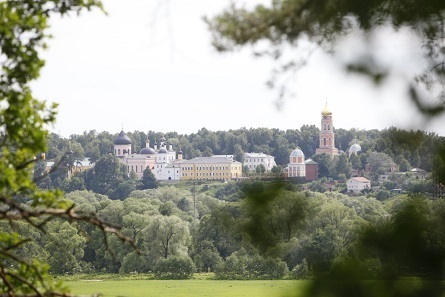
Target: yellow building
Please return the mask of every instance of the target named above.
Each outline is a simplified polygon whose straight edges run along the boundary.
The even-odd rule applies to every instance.
[[[237,161],[231,160],[230,158],[218,156],[211,157],[199,157],[189,160],[184,161],[180,164],[181,172],[180,180],[184,180],[232,180],[236,179],[241,178],[242,174],[242,163]]]

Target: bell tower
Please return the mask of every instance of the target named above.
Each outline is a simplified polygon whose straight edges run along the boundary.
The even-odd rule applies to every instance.
[[[337,155],[339,153],[337,148],[335,148],[335,135],[333,129],[333,122],[332,113],[329,109],[326,102],[325,106],[321,113],[322,114],[321,123],[321,131],[319,137],[319,148],[316,149],[316,154],[326,153],[332,156]]]

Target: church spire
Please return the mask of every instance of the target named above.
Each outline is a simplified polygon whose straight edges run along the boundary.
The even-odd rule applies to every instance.
[[[327,99],[325,105],[321,113],[322,114],[321,121],[321,131],[319,137],[319,148],[316,149],[316,154],[326,153],[332,156],[334,155],[338,155],[338,150],[335,146],[335,135],[333,129],[333,120],[332,113],[327,105]]]

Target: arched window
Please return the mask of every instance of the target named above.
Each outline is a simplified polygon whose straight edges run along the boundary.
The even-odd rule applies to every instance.
[[[326,138],[323,138],[323,145],[326,146]]]
[[[328,124],[328,130],[330,130],[330,126],[332,125]]]
[[[118,155],[122,154],[121,153],[121,150],[119,148],[118,150]]]

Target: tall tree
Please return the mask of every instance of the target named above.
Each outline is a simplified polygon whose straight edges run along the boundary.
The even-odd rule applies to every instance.
[[[151,222],[142,232],[146,239],[146,249],[151,250],[154,256],[166,258],[171,255],[183,255],[187,253],[187,247],[190,235],[188,225],[178,217],[174,215],[170,216],[156,216]]]
[[[344,174],[346,178],[349,178],[351,175],[351,165],[345,153],[343,153],[338,156],[338,158],[336,164],[335,163],[337,177],[342,174]]]
[[[384,173],[389,172],[393,161],[391,157],[384,153],[381,153],[373,152],[368,156],[367,161],[368,165],[369,164],[370,169],[372,172],[376,172],[381,171],[378,173]]]
[[[331,174],[333,166],[333,161],[330,155],[326,154],[327,153],[323,153],[321,154],[317,154],[313,156],[313,160],[318,163],[319,167],[318,166],[319,177],[332,177],[332,174]]]
[[[123,199],[127,197],[130,192],[136,188],[135,182],[128,176],[127,169],[119,160],[115,155],[105,155],[98,160],[93,168],[89,169],[84,175],[86,188],[100,194],[108,195],[114,199]]]
[[[141,181],[142,187],[142,189],[154,189],[158,187],[159,185],[159,184],[154,175],[149,167],[147,167],[143,172],[143,176]]]

